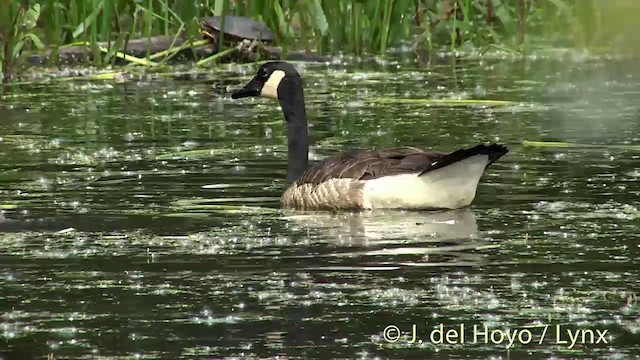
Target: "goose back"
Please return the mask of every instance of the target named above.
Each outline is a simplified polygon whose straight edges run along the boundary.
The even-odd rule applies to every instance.
[[[283,207],[301,209],[316,209],[365,208],[366,202],[364,195],[364,186],[367,181],[387,176],[418,173],[444,157],[446,153],[430,152],[411,147],[403,147],[394,149],[376,150],[355,150],[343,153],[339,155],[327,158],[310,168],[283,193],[281,200]]]

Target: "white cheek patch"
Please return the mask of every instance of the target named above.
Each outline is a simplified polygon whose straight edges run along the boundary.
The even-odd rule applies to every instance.
[[[285,72],[281,70],[274,70],[271,74],[266,82],[262,88],[261,92],[261,96],[278,100],[278,93],[277,89],[281,81],[285,76]]]

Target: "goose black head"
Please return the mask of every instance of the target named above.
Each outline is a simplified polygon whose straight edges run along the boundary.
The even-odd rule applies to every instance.
[[[261,96],[278,100],[282,98],[284,91],[285,84],[292,84],[301,85],[301,79],[299,74],[296,70],[294,66],[286,62],[280,61],[274,61],[263,64],[258,70],[256,75],[242,88],[232,93],[232,99]]]

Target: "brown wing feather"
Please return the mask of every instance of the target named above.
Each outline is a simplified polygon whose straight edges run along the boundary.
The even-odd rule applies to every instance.
[[[422,171],[438,160],[444,157],[446,153],[428,152],[417,148],[406,147],[402,148],[379,150],[356,150],[328,158],[308,169],[296,183],[300,185],[306,183],[319,184],[333,178],[349,178],[359,180],[368,180],[390,175]]]

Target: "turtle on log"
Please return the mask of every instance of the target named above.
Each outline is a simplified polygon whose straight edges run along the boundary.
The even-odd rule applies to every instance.
[[[274,34],[265,24],[246,17],[228,15],[224,17],[224,38],[225,44],[227,41],[236,42],[245,40],[254,41],[260,41],[266,43],[272,42],[275,38]],[[218,36],[222,29],[222,16],[215,16],[198,19],[201,33],[212,40],[213,44],[218,48]]]

